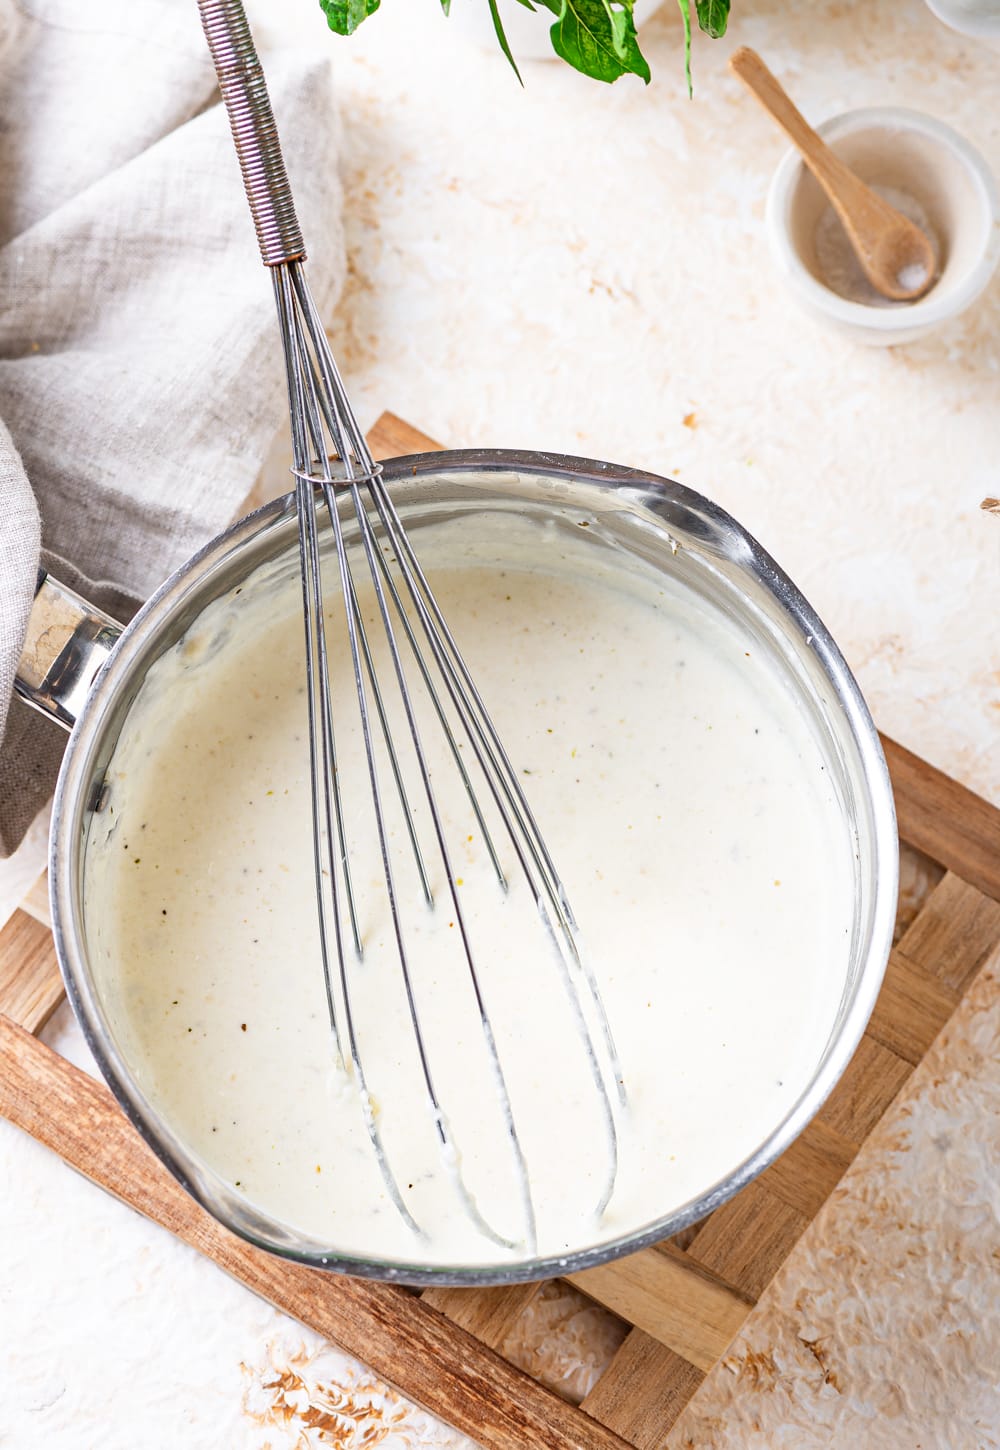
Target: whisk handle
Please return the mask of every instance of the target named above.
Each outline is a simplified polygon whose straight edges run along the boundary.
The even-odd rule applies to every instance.
[[[296,213],[263,71],[257,54],[242,0],[198,0],[201,19],[229,120],[263,262],[270,267],[305,258],[305,248]]]

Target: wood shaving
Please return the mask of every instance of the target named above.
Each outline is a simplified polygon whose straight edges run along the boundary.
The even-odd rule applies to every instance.
[[[265,1361],[257,1366],[240,1365],[248,1381],[243,1398],[243,1412],[251,1424],[268,1434],[258,1442],[261,1450],[339,1450],[415,1450],[432,1440],[438,1450],[471,1450],[471,1442],[456,1431],[449,1432],[424,1412],[382,1384],[371,1372],[327,1345],[311,1352],[304,1344],[290,1346],[272,1341],[267,1347]]]

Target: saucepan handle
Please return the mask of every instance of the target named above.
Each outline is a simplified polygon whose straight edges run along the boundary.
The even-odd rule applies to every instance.
[[[42,572],[29,621],[26,639],[18,667],[15,683],[16,693],[30,705],[70,729],[83,707],[95,677],[116,643],[123,626],[85,601],[79,594]]]

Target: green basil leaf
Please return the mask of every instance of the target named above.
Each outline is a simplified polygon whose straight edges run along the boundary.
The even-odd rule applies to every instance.
[[[320,6],[326,17],[330,28],[341,35],[351,35],[365,19],[379,8],[380,0],[319,0]]]
[[[648,64],[639,47],[632,12],[632,0],[538,0],[557,17],[550,31],[553,47],[557,55],[588,76],[610,83],[627,74],[636,74],[648,84],[651,78]]]
[[[683,19],[685,44],[685,71],[687,82],[689,98],[693,96],[693,89],[691,69],[691,53],[692,37],[690,0],[678,0],[679,8]]]
[[[549,33],[555,53],[585,75],[610,83],[627,74],[637,74],[647,85],[650,80],[650,68],[640,48],[632,12],[634,0],[516,0],[527,10],[547,9],[555,18]],[[331,29],[342,35],[352,35],[364,20],[380,8],[380,0],[318,0]],[[732,0],[694,0],[699,27],[715,39],[725,34]],[[691,72],[692,0],[677,0],[684,24],[685,71],[689,95],[693,94]],[[520,81],[521,77],[506,37],[496,0],[487,0],[499,46]],[[451,11],[451,0],[439,0],[446,17]],[[475,5],[483,0],[464,0]]]
[[[492,20],[495,32],[502,51],[523,88],[523,81],[509,46],[497,6],[497,0],[488,0]]]
[[[731,4],[731,0],[696,0],[696,7],[699,25],[701,30],[713,38],[722,38],[726,32]]]

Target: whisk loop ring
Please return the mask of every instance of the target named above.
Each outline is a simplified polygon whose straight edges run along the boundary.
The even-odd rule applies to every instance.
[[[356,473],[348,473],[341,457],[335,456],[326,460],[331,467],[339,466],[344,471],[342,476],[330,476],[294,466],[289,467],[289,472],[300,482],[311,484],[318,492],[331,485],[334,489],[343,492],[349,489],[352,484],[369,484],[381,478],[383,471],[382,463],[375,462],[371,468],[366,468]]]

